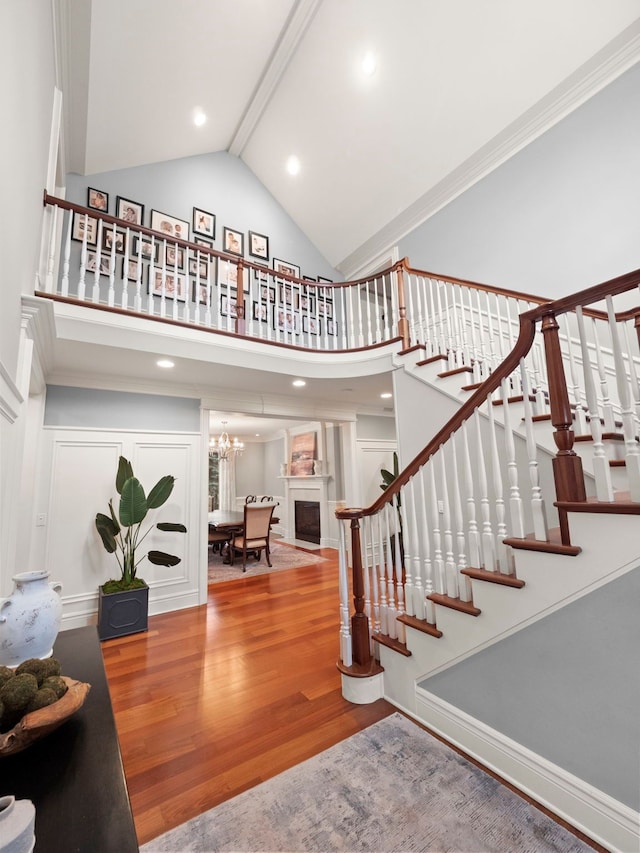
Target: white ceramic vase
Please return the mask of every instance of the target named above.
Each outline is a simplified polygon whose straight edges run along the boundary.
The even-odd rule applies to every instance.
[[[14,796],[0,796],[0,850],[5,853],[31,853],[35,843],[34,829],[35,821],[35,809],[31,800],[15,800]]]
[[[6,598],[0,598],[0,665],[15,667],[28,658],[45,658],[51,656],[54,642],[59,632],[62,614],[62,603],[60,595],[62,584],[48,581],[49,573],[45,571],[33,571],[16,574],[12,579],[15,585],[12,595]]]

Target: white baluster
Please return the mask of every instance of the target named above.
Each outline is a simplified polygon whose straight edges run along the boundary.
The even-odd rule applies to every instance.
[[[142,262],[142,235],[139,235],[137,243],[138,249],[137,257],[136,276],[135,287],[134,310],[137,312],[142,312],[142,271],[143,267]],[[149,280],[149,287],[151,287],[151,277]]]
[[[384,520],[386,533],[385,535],[386,547],[386,568],[387,590],[387,632],[389,637],[393,639],[397,639],[397,626],[396,617],[398,613],[396,605],[394,577],[394,554],[391,540],[392,534],[392,525],[390,515],[392,509],[388,502],[385,506]]]
[[[582,395],[579,383],[573,343],[571,335],[570,320],[569,314],[565,313],[564,318],[564,325],[567,342],[568,355],[571,381],[571,388],[573,396],[573,405],[575,416],[574,432],[578,435],[584,435],[588,434],[585,408],[583,404]]]
[[[404,488],[403,493],[410,504],[410,510],[405,513],[411,518],[405,518],[404,527],[405,532],[403,537],[406,546],[410,538],[412,554],[410,559],[405,551],[405,561],[408,566],[411,561],[413,565],[413,577],[411,593],[407,584],[406,591],[406,605],[408,614],[424,620],[424,589],[421,572],[420,545],[420,540],[417,516],[415,482],[415,477],[410,479],[409,488]],[[405,510],[405,499],[401,505]]]
[[[435,459],[433,456],[428,465],[430,494],[429,499],[429,504],[432,514],[432,532],[434,548],[433,550],[434,556],[433,562],[435,591],[444,594],[446,593],[445,571],[445,566],[442,553],[442,547],[440,527],[440,517],[435,480]]]
[[[445,319],[443,314],[442,303],[441,284],[443,284],[440,280],[436,280],[436,296],[437,304],[438,326],[438,344],[439,350],[438,354],[445,356],[448,356],[446,331],[445,324]]]
[[[448,443],[451,451],[453,476],[451,486],[453,497],[453,503],[456,531],[457,553],[456,580],[458,588],[458,596],[462,601],[470,602],[472,598],[471,579],[461,573],[467,567],[466,558],[466,550],[465,531],[457,456],[455,434],[452,434]]]
[[[379,568],[376,558],[376,544],[374,524],[374,518],[368,515],[364,520],[366,523],[369,540],[371,544],[371,585],[373,610],[372,623],[373,633],[380,633],[380,612],[379,589]],[[375,651],[379,651],[379,645],[374,643],[373,647]],[[379,654],[375,656],[379,657]]]
[[[121,306],[124,310],[128,309],[129,273],[130,241],[131,237],[129,228],[127,226],[124,236],[124,251],[122,271],[122,287]]]
[[[58,239],[58,224],[59,208],[55,205],[47,208],[50,228],[49,235],[44,287],[45,292],[52,293],[56,289],[53,279],[56,261],[56,250]],[[71,220],[71,214],[69,218]]]
[[[339,583],[340,605],[340,655],[342,662],[345,666],[351,666],[353,662],[352,655],[352,641],[350,629],[350,617],[349,584],[347,565],[347,556],[345,536],[345,521],[339,519]]]
[[[600,340],[598,324],[595,318],[592,318],[592,324],[596,355],[596,361],[599,377],[601,404],[604,423],[604,433],[616,433],[616,428],[614,411],[608,391],[608,384]]]
[[[84,301],[86,296],[85,289],[85,281],[87,257],[87,216],[85,213],[85,225],[83,232],[80,254],[80,266],[78,288],[77,296],[80,301]]]
[[[92,291],[92,303],[99,303],[99,289],[100,271],[102,263],[102,237],[103,223],[102,219],[98,219],[97,236],[97,241],[95,255],[95,262],[94,281]]]
[[[403,565],[400,530],[399,499],[397,493],[393,498],[393,504],[392,511],[393,515],[395,570],[395,584],[397,603],[397,617],[405,614],[405,592],[403,582]],[[406,643],[406,632],[405,625],[401,622],[396,622],[397,637],[401,643]]]
[[[434,583],[433,568],[431,560],[430,535],[427,513],[427,505],[426,492],[424,479],[426,473],[424,465],[420,470],[421,521],[422,543],[422,552],[424,556],[424,572],[425,586],[423,606],[424,610],[424,616],[419,616],[421,608],[416,608],[416,617],[425,619],[428,623],[435,624],[435,604],[427,598],[434,592]]]
[[[576,314],[582,355],[583,371],[589,420],[589,427],[593,441],[593,469],[595,481],[596,496],[599,501],[612,502],[614,498],[609,463],[602,438],[602,426],[598,410],[597,396],[588,344],[587,340],[582,307],[578,306],[576,310]]]
[[[69,290],[69,276],[71,245],[71,241],[73,217],[73,213],[69,211],[66,236],[64,244],[63,267],[61,285],[61,296],[68,296]],[[83,246],[86,246],[85,241],[83,238]],[[79,291],[78,293],[78,298],[81,298]]]
[[[361,518],[361,563],[363,576],[364,598],[364,611],[367,617],[369,625],[370,649],[370,653],[374,653],[374,643],[372,638],[373,618],[371,600],[371,568],[369,556],[370,552],[367,547],[368,541],[368,527],[366,524],[366,518]]]
[[[447,479],[447,475],[444,450],[441,444],[438,454],[440,461],[441,485],[441,492],[442,496],[441,505],[443,509],[442,516],[442,525],[444,536],[445,564],[445,594],[452,598],[459,598],[458,590],[456,564],[453,551],[453,537],[451,527],[451,514],[449,502]]]
[[[148,274],[149,275],[148,282],[147,314],[154,315],[154,295],[157,272],[155,268],[156,246],[156,239],[152,234],[151,241],[151,253]],[[142,236],[140,237],[139,247],[142,240]]]
[[[491,522],[491,517],[487,478],[479,409],[475,409],[476,440],[477,442],[478,484],[479,489],[482,526],[482,535],[481,539],[482,547],[483,568],[488,571],[496,571],[496,559],[495,544]]]
[[[387,597],[386,574],[385,551],[383,528],[383,521],[385,513],[384,508],[376,515],[378,529],[379,561],[380,606],[380,626],[381,633],[388,635],[389,631],[389,607]]]
[[[481,382],[483,373],[482,368],[482,355],[478,343],[479,330],[481,329],[480,320],[478,316],[478,332],[476,329],[476,322],[474,321],[473,290],[467,287],[467,294],[469,311],[471,334],[472,367],[473,371],[473,382],[477,383]]]
[[[634,353],[637,347],[637,336],[632,328],[630,321],[623,322],[629,367],[631,391],[634,406],[636,414],[636,433],[638,418],[640,415],[640,387],[638,377],[638,373]]]
[[[112,224],[112,238],[110,254],[109,282],[107,304],[112,308],[115,304],[115,276],[116,254],[116,244],[117,236],[115,223]]]
[[[523,391],[525,429],[529,476],[531,487],[531,504],[534,538],[540,541],[548,541],[548,529],[545,504],[539,482],[539,474],[537,458],[537,448],[534,431],[533,414],[528,383],[528,376],[524,358],[520,360],[521,379]]]
[[[503,407],[507,474],[509,486],[509,502],[511,521],[511,535],[523,539],[525,535],[523,505],[520,493],[518,479],[518,470],[513,432],[511,421],[511,404],[507,403],[508,387],[508,381],[505,377],[502,381]]]
[[[622,423],[625,446],[625,460],[630,496],[632,501],[636,502],[640,501],[640,448],[636,439],[635,421],[628,381],[620,340],[619,333],[611,296],[607,296],[606,300],[613,350],[616,373],[616,379],[621,408]]]
[[[503,541],[507,534],[505,519],[505,507],[502,478],[498,450],[493,401],[493,395],[489,394],[487,400],[489,419],[492,477],[496,515],[496,538],[495,551],[497,559],[497,572],[504,574],[512,574],[513,568],[509,564],[507,548]]]
[[[462,426],[463,448],[464,485],[466,497],[467,522],[469,550],[469,562],[471,567],[479,568],[483,565],[480,538],[476,517],[476,507],[474,495],[474,487],[468,433],[470,426],[470,421],[465,421]]]

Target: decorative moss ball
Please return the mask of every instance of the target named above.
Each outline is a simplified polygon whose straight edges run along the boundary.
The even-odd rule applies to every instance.
[[[54,690],[50,688],[43,687],[34,694],[26,708],[26,713],[32,712],[48,706],[54,704],[59,698]]]
[[[34,658],[26,660],[19,665],[16,670],[16,676],[25,673],[30,673],[36,676],[38,683],[40,687],[46,678],[52,676],[59,676],[61,672],[60,662],[56,658],[52,658],[40,659]]]
[[[0,689],[4,684],[4,683],[15,675],[15,671],[7,666],[0,666]]]
[[[17,674],[6,682],[0,690],[0,701],[2,701],[5,707],[5,712],[20,712],[25,709],[38,689],[38,684],[36,676],[30,673],[26,673]]]
[[[68,687],[62,677],[58,676],[50,676],[45,679],[41,686],[40,690],[45,689],[51,689],[56,695],[59,700],[67,691]]]

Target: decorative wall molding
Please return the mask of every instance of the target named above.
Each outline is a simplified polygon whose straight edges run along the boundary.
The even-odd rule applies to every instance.
[[[24,399],[15,383],[3,363],[0,361],[0,415],[6,419],[10,423],[14,423],[18,417],[24,401]]]
[[[383,250],[392,246],[480,180],[516,154],[592,97],[640,60],[640,18],[615,38],[587,62],[442,180],[335,266],[348,279],[356,277],[357,271],[367,267]]]
[[[638,851],[639,814],[591,785],[436,696],[418,687],[416,691],[416,713],[403,709],[408,714],[488,768],[588,836],[611,851]]]

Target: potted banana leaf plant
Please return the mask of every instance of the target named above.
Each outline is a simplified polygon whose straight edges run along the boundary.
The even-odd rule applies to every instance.
[[[175,479],[172,475],[163,476],[147,495],[141,483],[135,476],[130,461],[120,456],[116,478],[116,489],[120,497],[117,514],[114,509],[113,500],[109,501],[109,514],[97,513],[95,520],[96,527],[107,553],[115,553],[120,571],[120,577],[106,582],[99,587],[98,631],[100,639],[108,639],[146,630],[148,619],[148,584],[137,575],[138,566],[145,557],[154,565],[170,567],[180,563],[180,557],[156,550],[141,553],[141,544],[154,527],[151,523],[143,530],[143,525],[150,511],[158,508],[165,504],[173,490]],[[155,525],[156,529],[166,532],[187,533],[186,527],[179,523],[160,522]]]
[[[399,475],[399,465],[397,452],[393,452],[393,473],[386,469],[381,469],[382,482],[379,487],[384,491],[387,490]],[[401,505],[401,498],[399,493],[397,499],[397,523],[400,557],[401,566],[404,566],[404,552],[403,541],[402,518],[400,509]],[[395,539],[395,532],[390,537],[391,552],[393,565],[395,565],[396,560]]]

